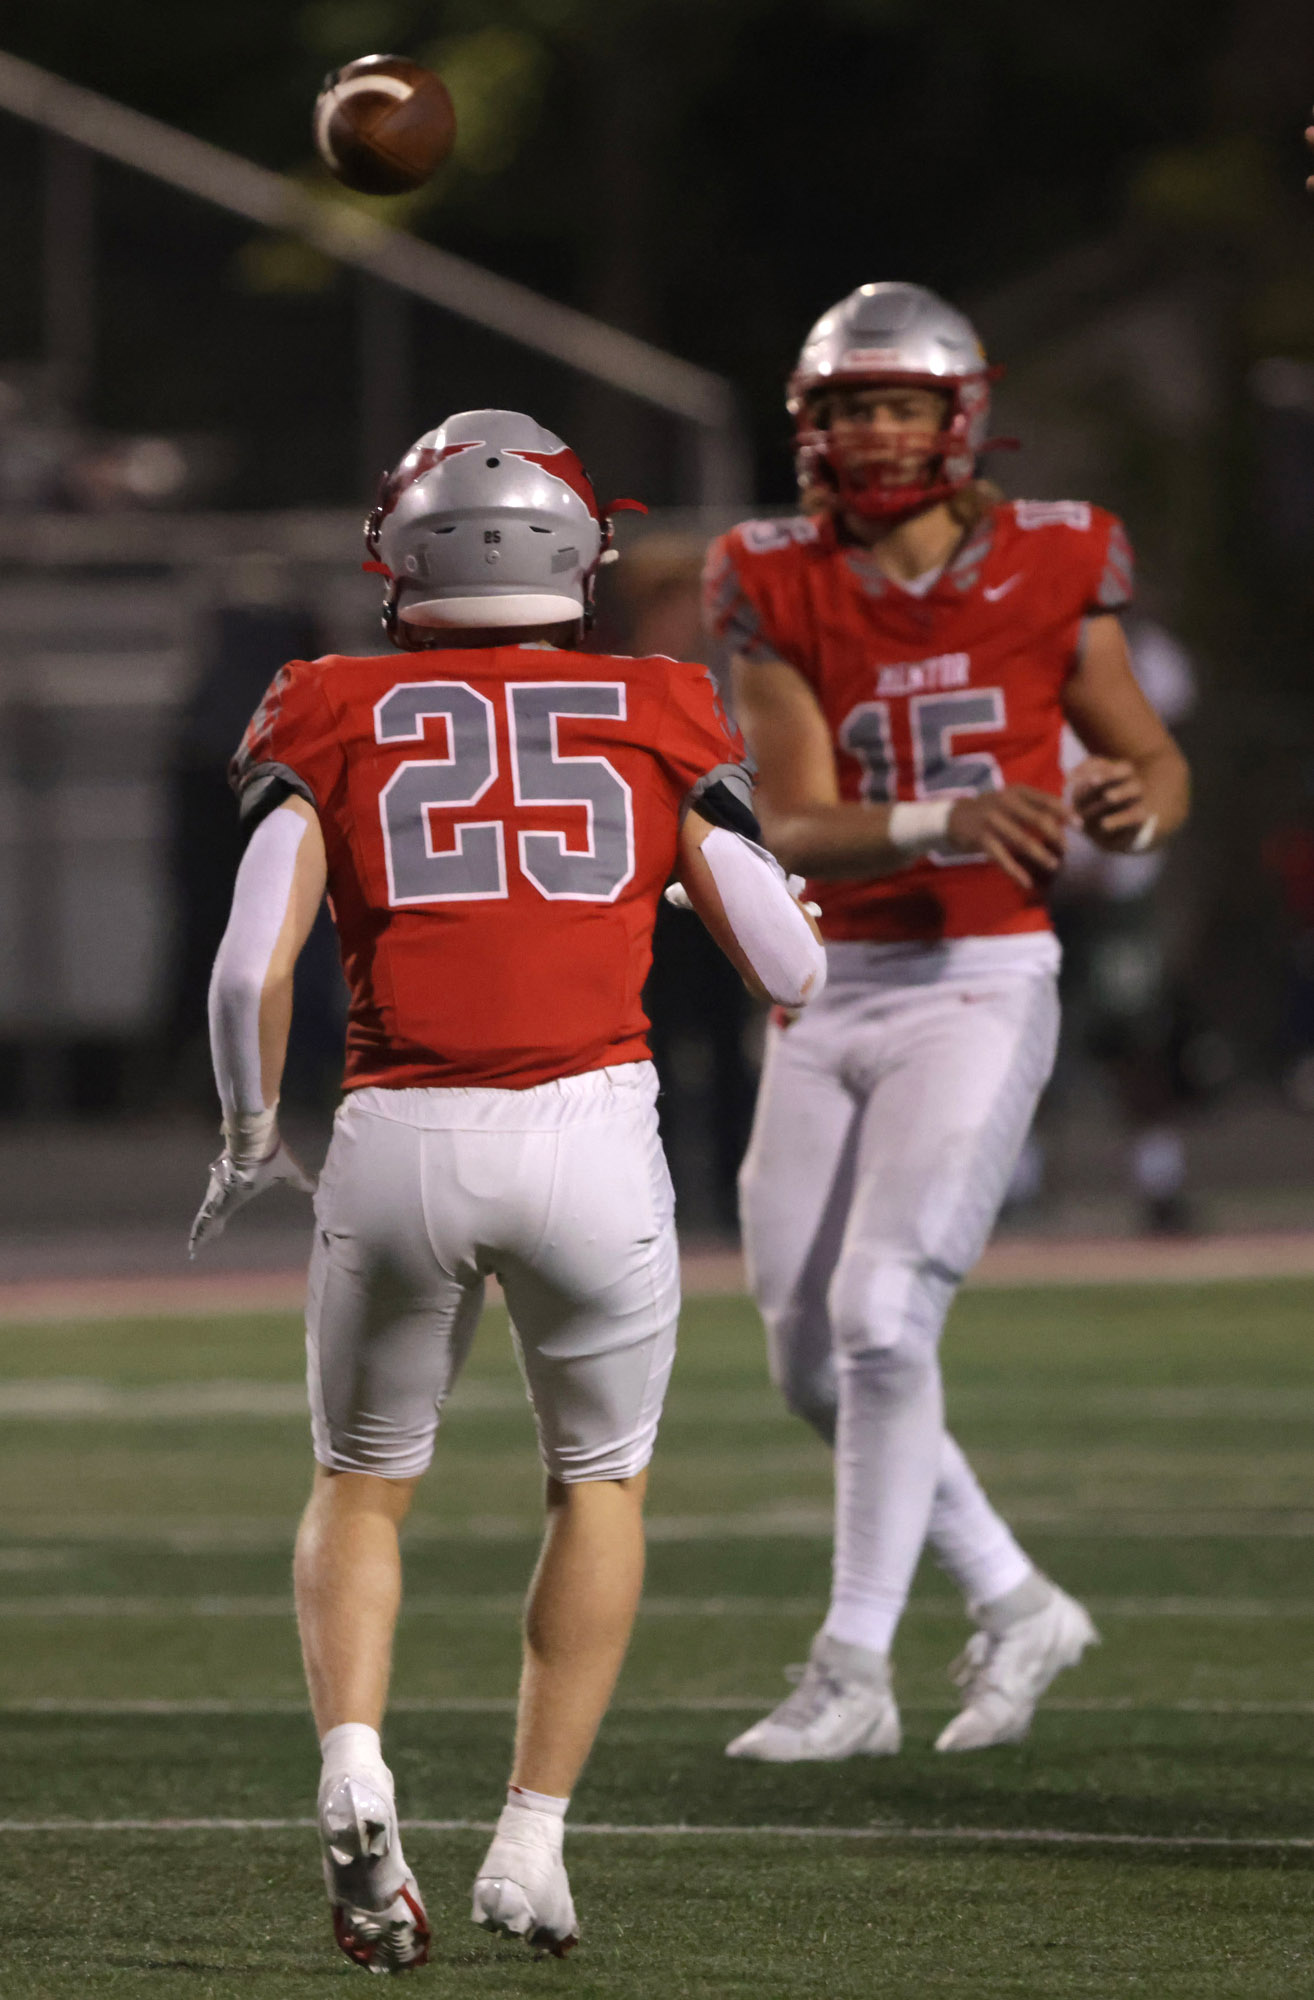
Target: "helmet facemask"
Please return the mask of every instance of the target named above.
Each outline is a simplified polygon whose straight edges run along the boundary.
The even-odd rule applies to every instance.
[[[808,334],[789,384],[787,406],[795,423],[796,464],[805,506],[893,523],[953,497],[975,480],[977,455],[998,442],[986,438],[991,383],[999,371],[988,366],[978,336],[960,312],[920,286],[889,282],[862,286],[824,314]],[[943,398],[942,415],[900,462],[873,439],[858,444],[841,418],[837,428],[828,421],[827,401],[862,391],[931,391]]]
[[[799,414],[796,432],[800,485],[821,486],[823,499],[829,494],[841,510],[868,519],[894,521],[951,496],[973,476],[974,457],[967,442],[967,417],[957,409],[955,393],[941,384],[899,380],[829,386],[809,393]],[[923,391],[928,401],[925,421],[897,414],[901,391]],[[875,416],[881,401],[874,400],[870,416],[860,412],[861,390],[869,390],[877,400],[883,391],[896,403],[896,415],[883,423]],[[962,475],[963,461],[971,469]]]

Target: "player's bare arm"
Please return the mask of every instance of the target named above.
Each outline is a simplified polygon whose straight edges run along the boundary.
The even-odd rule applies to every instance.
[[[892,873],[934,848],[987,855],[1023,887],[1052,875],[1062,861],[1066,829],[1073,816],[1062,800],[1028,786],[1012,785],[974,797],[896,806],[842,801],[831,733],[825,716],[805,678],[784,660],[751,660],[739,655],[733,666],[736,712],[758,769],[757,803],[766,841],[785,867],[816,879],[861,878]]]
[[[678,875],[693,908],[748,987],[758,998],[795,1010],[817,996],[825,985],[826,963],[820,935],[814,920],[791,893],[783,871],[770,855],[739,834],[711,822],[693,809],[686,814],[681,831]]]
[[[324,896],[326,881],[325,849],[318,819],[308,802],[293,796],[280,805],[256,828],[238,874],[228,926],[216,960],[210,995],[212,1053],[223,1112],[224,1151],[212,1168],[209,1186],[191,1232],[190,1253],[222,1232],[231,1216],[264,1188],[282,1180],[309,1192],[314,1185],[279,1139],[277,1107],[292,1012],[294,969]]]
[[[1077,666],[1064,692],[1064,711],[1070,726],[1091,754],[1070,777],[1071,802],[1089,838],[1106,850],[1143,852],[1171,837],[1186,819],[1190,801],[1190,775],[1185,758],[1135,679],[1120,621],[1106,613],[1087,622]]]

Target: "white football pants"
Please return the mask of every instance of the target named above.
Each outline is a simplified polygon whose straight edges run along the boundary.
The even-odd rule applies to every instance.
[[[421,1474],[430,1463],[442,1406],[470,1349],[490,1272],[502,1281],[547,1472],[562,1482],[625,1478],[640,1471],[650,1459],[675,1349],[680,1290],[672,1192],[656,1124],[656,1073],[646,1061],[593,1071],[528,1088],[364,1088],[349,1094],[340,1109],[317,1197],[307,1310],[308,1380],[315,1456],[326,1467],[401,1479]]]
[[[750,1283],[766,1324],[771,1374],[790,1406],[836,1447],[836,1531],[830,1632],[837,1638],[887,1651],[926,1540],[972,1603],[990,1602],[1023,1580],[1031,1566],[945,1429],[937,1343],[956,1288],[987,1242],[1053,1060],[1057,1035],[1056,950],[1048,939],[1029,956],[1005,938],[899,951],[832,946],[830,984],[819,1000],[788,1027],[771,1030],[753,1134],[741,1177],[741,1201]]]

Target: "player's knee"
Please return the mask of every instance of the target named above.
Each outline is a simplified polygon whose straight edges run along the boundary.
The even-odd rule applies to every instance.
[[[792,1283],[771,1284],[769,1271],[753,1269],[754,1297],[766,1329],[769,1375],[791,1413],[809,1423],[828,1443],[833,1441],[837,1401],[834,1370],[824,1298],[799,1285],[796,1271]]]
[[[837,1354],[842,1362],[868,1358],[890,1372],[934,1366],[939,1338],[956,1283],[955,1275],[925,1260],[902,1258],[863,1249],[842,1257],[833,1275],[827,1298]]]
[[[598,1482],[622,1482],[635,1480],[648,1468],[655,1446],[657,1425],[654,1420],[627,1438],[585,1443],[543,1442],[541,1446],[542,1461],[549,1480],[567,1486]]]
[[[316,1460],[312,1485],[312,1495],[327,1496],[338,1510],[364,1513],[377,1512],[404,1514],[409,1508],[422,1473],[397,1473],[363,1472],[353,1467],[336,1466]]]
[[[833,1443],[836,1422],[837,1396],[834,1364],[830,1353],[818,1355],[799,1351],[799,1345],[787,1339],[778,1340],[772,1337],[770,1364],[771,1378],[790,1412],[812,1426],[827,1443]]]
[[[433,1457],[437,1426],[436,1421],[419,1424],[387,1423],[369,1414],[354,1412],[347,1420],[337,1420],[312,1410],[312,1439],[314,1456],[322,1473],[371,1475],[376,1482],[415,1482],[427,1471]]]

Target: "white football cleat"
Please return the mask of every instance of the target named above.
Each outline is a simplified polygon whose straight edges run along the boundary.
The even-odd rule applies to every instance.
[[[376,1974],[399,1973],[427,1963],[430,1939],[428,1920],[416,1882],[403,1857],[390,1787],[374,1777],[337,1773],[324,1780],[318,1812],[325,1881],[332,1910],[334,1935],[342,1951],[355,1963]]]
[[[802,1761],[836,1761],[855,1755],[894,1755],[901,1747],[900,1718],[892,1690],[887,1656],[819,1634],[793,1693],[771,1713],[728,1744],[726,1756],[778,1763]]]
[[[1061,1671],[1076,1664],[1088,1646],[1099,1643],[1099,1634],[1084,1606],[1051,1583],[1049,1600],[1042,1608],[999,1629],[979,1629],[950,1670],[951,1676],[965,1691],[964,1706],[940,1734],[934,1747],[939,1752],[959,1752],[1018,1742],[1027,1736],[1039,1699]]]
[[[498,1819],[497,1830],[474,1884],[471,1920],[490,1932],[521,1938],[535,1950],[563,1957],[579,1942],[579,1929],[563,1859],[564,1820],[546,1812],[508,1803]]]

